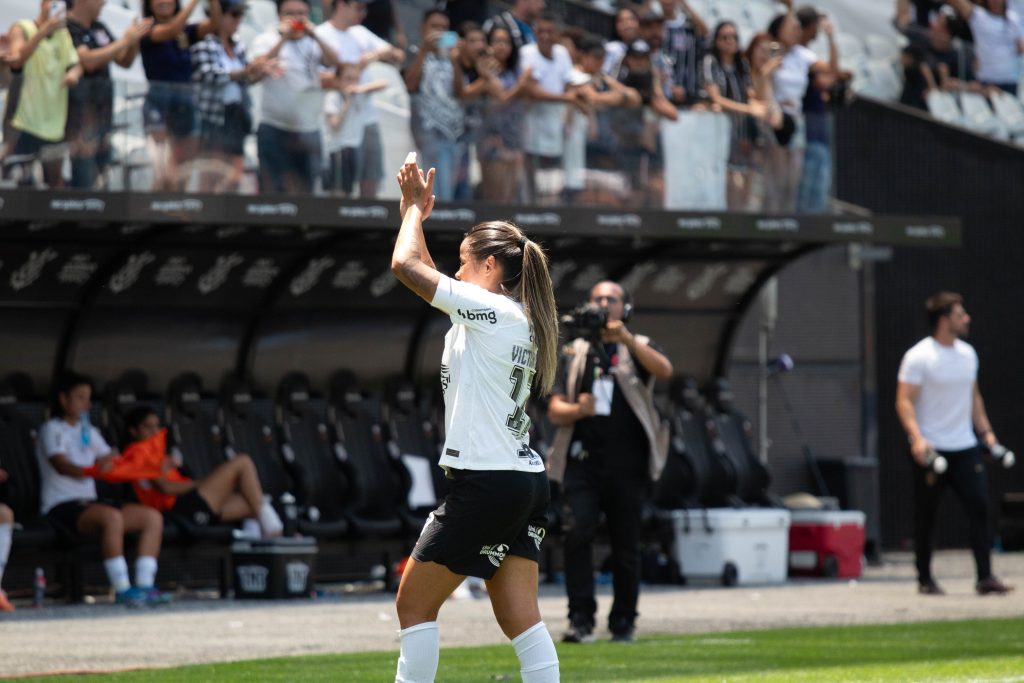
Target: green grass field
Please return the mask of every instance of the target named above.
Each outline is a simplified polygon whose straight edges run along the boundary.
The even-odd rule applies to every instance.
[[[811,682],[845,681],[1024,681],[1024,618],[848,627],[828,627],[688,635],[648,635],[631,644],[558,645],[563,681],[632,683],[651,682],[746,681]],[[342,655],[312,656],[151,670],[102,675],[102,680],[125,681],[328,681],[385,683],[393,680],[397,651]],[[518,663],[510,646],[442,649],[438,683],[505,681],[518,681]],[[83,676],[46,678],[47,681],[81,681]]]

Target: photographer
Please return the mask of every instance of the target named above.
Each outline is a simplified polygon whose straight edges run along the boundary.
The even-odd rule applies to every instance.
[[[998,443],[991,427],[977,383],[978,358],[975,349],[960,338],[967,335],[971,319],[964,309],[962,297],[952,292],[939,292],[927,300],[926,308],[932,333],[907,351],[902,360],[898,377],[896,411],[909,440],[911,455],[914,461],[915,533],[914,544],[920,594],[943,595],[930,570],[934,523],[941,492],[947,485],[952,488],[968,516],[971,544],[977,569],[976,591],[980,594],[1003,594],[1013,590],[991,574],[991,544],[988,525],[988,481],[975,432],[979,435],[988,449],[993,450]],[[944,467],[935,467],[939,455],[944,459]]]
[[[608,624],[614,641],[632,642],[639,590],[639,551],[642,506],[648,495],[651,480],[657,478],[666,460],[668,432],[653,404],[654,381],[672,376],[672,363],[644,336],[634,335],[625,325],[633,307],[623,287],[607,280],[592,287],[589,308],[578,309],[574,316],[576,338],[563,352],[548,410],[549,419],[558,429],[549,452],[548,469],[551,480],[562,482],[565,507],[565,565],[570,627],[563,639],[566,643],[593,641],[596,608],[591,547],[601,511],[606,515],[612,553],[614,600]]]

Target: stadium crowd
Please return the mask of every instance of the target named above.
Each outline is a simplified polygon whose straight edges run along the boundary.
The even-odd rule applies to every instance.
[[[144,164],[152,167],[151,190],[306,194],[316,192],[344,197],[374,198],[384,174],[383,138],[400,132],[383,129],[371,93],[396,86],[369,67],[379,61],[399,69],[410,100],[409,134],[425,160],[437,168],[439,200],[661,206],[666,154],[685,153],[706,130],[692,127],[667,137],[661,129],[685,112],[722,112],[730,121],[720,178],[731,210],[824,211],[830,185],[829,106],[844,102],[852,72],[843,69],[831,21],[812,6],[795,7],[792,0],[773,6],[781,12],[744,44],[736,22],[712,24],[685,0],[593,3],[615,12],[612,36],[593,35],[546,12],[544,0],[515,0],[507,10],[491,12],[487,3],[440,2],[423,14],[419,44],[410,46],[394,0],[285,0],[277,0],[277,20],[255,37],[238,31],[248,8],[245,0],[213,0],[199,13],[201,0],[142,0],[142,14],[118,37],[99,19],[105,0],[40,1],[39,15],[16,21],[0,43],[0,70],[7,89],[2,155],[5,175],[34,185],[39,164],[46,187],[102,188],[116,156],[112,139],[123,128],[145,130]],[[905,79],[901,102],[924,109],[930,90],[1016,91],[1022,38],[1020,0],[897,0],[895,26],[910,39],[901,56]],[[119,101],[110,65],[128,67],[140,57],[148,84],[141,109]],[[807,48],[820,32],[828,38],[827,60]],[[119,108],[132,112],[139,122],[114,117]],[[325,21],[315,26],[310,17],[322,10]],[[242,183],[248,170],[259,181]]]

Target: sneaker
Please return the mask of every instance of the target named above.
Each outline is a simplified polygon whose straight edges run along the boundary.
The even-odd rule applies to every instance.
[[[0,590],[0,612],[14,612],[15,608],[8,598],[4,591]]]
[[[929,581],[919,584],[918,588],[918,592],[923,595],[945,595],[945,591],[933,580],[929,580]]]
[[[145,604],[153,606],[158,605],[167,604],[172,601],[172,595],[169,593],[160,591],[155,587],[147,587],[139,589],[143,591],[145,598]]]
[[[629,630],[620,632],[613,632],[610,638],[611,642],[631,643],[636,641],[635,629],[631,628]]]
[[[1014,590],[1014,586],[1005,584],[994,576],[990,576],[976,583],[976,590],[979,595],[994,594],[1005,594]]]
[[[146,591],[137,587],[131,587],[115,594],[115,604],[125,605],[129,607],[140,607],[147,604]]]
[[[571,643],[587,643],[594,642],[595,638],[593,631],[593,627],[589,624],[583,624],[573,623],[567,632],[562,636],[562,642]]]

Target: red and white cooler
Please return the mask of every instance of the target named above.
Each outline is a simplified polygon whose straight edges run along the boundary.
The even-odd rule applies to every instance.
[[[855,578],[861,576],[865,539],[865,515],[862,511],[808,510],[794,510],[791,514],[791,525],[789,531],[789,575],[794,576],[824,576],[832,578]]]

